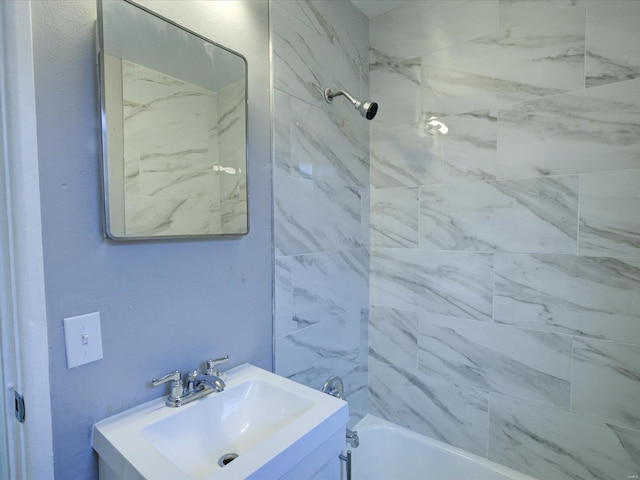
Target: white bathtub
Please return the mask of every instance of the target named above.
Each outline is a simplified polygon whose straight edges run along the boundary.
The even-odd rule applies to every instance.
[[[354,428],[358,433],[360,444],[357,448],[348,447],[352,452],[352,480],[537,480],[531,477],[483,458],[448,445],[444,443],[416,433],[371,415],[367,415]]]

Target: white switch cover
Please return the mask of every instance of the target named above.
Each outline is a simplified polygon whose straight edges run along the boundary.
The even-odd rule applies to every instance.
[[[91,313],[67,318],[63,319],[65,335],[65,339],[67,363],[69,369],[104,358],[103,357],[100,318],[99,312]]]

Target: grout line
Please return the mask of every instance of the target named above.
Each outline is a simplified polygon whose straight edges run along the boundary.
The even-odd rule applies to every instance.
[[[574,410],[573,406],[574,396],[574,376],[575,354],[575,342],[576,338],[572,336],[571,341],[571,352],[570,375],[570,380],[569,384],[570,388],[569,409],[569,413],[573,413]]]
[[[489,454],[490,432],[491,420],[490,422],[491,414],[491,401],[492,393],[488,391],[487,406],[487,424],[486,447],[486,458],[489,459]]]
[[[582,174],[578,174],[578,194],[577,209],[576,242],[576,256],[580,257],[580,225],[581,205],[582,187],[583,179]]]

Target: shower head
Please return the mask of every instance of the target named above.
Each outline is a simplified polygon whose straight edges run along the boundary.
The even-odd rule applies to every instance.
[[[368,120],[372,120],[375,116],[377,112],[378,108],[378,104],[376,102],[366,101],[362,102],[357,100],[352,96],[348,93],[344,91],[333,91],[327,87],[324,91],[324,97],[327,103],[331,103],[334,97],[342,95],[346,97],[354,106],[358,110],[362,116]]]

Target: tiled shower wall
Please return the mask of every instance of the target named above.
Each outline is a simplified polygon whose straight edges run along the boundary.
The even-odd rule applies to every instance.
[[[472,1],[417,1],[371,20],[371,97],[380,103],[379,115],[371,124],[371,208],[370,412],[545,480],[637,478],[640,473],[640,32],[640,1]],[[451,128],[447,136],[433,137],[423,132],[426,118],[438,116]]]
[[[330,105],[323,100],[323,88],[345,89],[355,96],[366,98],[368,94],[368,19],[349,2],[276,0],[271,2],[271,21],[274,79],[274,213],[276,264],[275,281],[275,364],[276,372],[319,390],[328,377],[335,374],[343,377],[353,419],[365,414],[367,406],[367,331],[369,259],[368,248],[369,226],[369,126],[343,98],[338,98]]]

